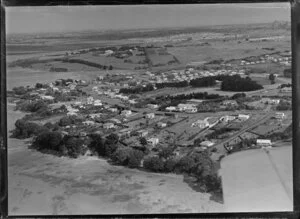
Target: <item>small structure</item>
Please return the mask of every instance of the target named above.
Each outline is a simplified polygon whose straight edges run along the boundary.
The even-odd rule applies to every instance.
[[[94,106],[102,106],[102,104],[101,100],[98,99],[94,101]]]
[[[266,147],[272,147],[272,143],[270,139],[257,139],[256,141],[256,145],[263,148]]]
[[[208,148],[214,145],[214,143],[210,141],[204,141],[199,144],[201,145],[199,146]]]
[[[157,123],[157,127],[162,128],[166,127],[167,125],[167,123],[159,122]]]
[[[107,123],[103,124],[103,126],[104,129],[109,129],[114,128],[114,124],[112,123]]]
[[[235,116],[227,115],[222,117],[221,116],[220,121],[225,122],[229,122],[230,121],[235,120],[236,117]]]
[[[148,131],[146,130],[141,130],[137,131],[137,132],[140,137],[144,137],[148,135]]]
[[[148,113],[147,115],[146,113],[146,118],[149,119],[154,119],[155,118],[155,114],[153,113]]]
[[[93,105],[94,100],[95,99],[91,96],[87,98],[87,104],[91,105],[92,103]]]
[[[96,123],[94,121],[86,120],[88,121],[84,121],[83,124],[88,125],[94,125]]]
[[[159,106],[156,104],[147,104],[148,107],[152,109],[157,109]]]
[[[128,116],[132,115],[132,111],[130,110],[124,110],[121,112],[121,116],[122,115],[126,117],[130,117]]]
[[[44,100],[52,100],[55,98],[53,96],[47,95],[41,95],[40,98]]]
[[[196,122],[192,123],[192,127],[197,127],[202,128],[202,129],[210,126],[209,122],[206,120],[197,120]]]
[[[276,112],[275,114],[275,118],[278,119],[284,119],[285,118],[285,114],[282,112]]]
[[[176,107],[174,106],[170,106],[165,108],[166,110],[171,112],[172,111],[176,111]]]
[[[159,139],[157,138],[151,138],[147,139],[147,142],[153,146],[155,146],[159,143]]]
[[[238,116],[238,120],[239,119],[243,121],[245,121],[249,119],[250,117],[250,115],[244,114],[239,114]]]

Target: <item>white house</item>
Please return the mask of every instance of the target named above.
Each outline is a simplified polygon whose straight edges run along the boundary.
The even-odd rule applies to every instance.
[[[130,110],[124,110],[121,112],[121,116],[122,115],[126,117],[130,116],[131,114],[132,116],[132,111]]]
[[[159,122],[157,124],[158,127],[163,128],[167,126],[167,123]]]
[[[278,119],[284,119],[285,118],[285,114],[282,112],[276,112],[275,114],[275,118]]]
[[[165,108],[167,109],[165,110],[170,111],[176,111],[176,107],[174,106],[170,106]]]
[[[239,119],[244,121],[249,119],[250,117],[250,115],[244,114],[240,114],[238,115],[238,119]]]
[[[109,111],[113,112],[117,112],[119,110],[116,108],[108,108]]]
[[[227,115],[222,117],[221,116],[220,121],[227,122],[234,120],[236,117],[235,116]]]
[[[210,141],[204,141],[200,143],[200,146],[205,147],[210,147],[214,145],[214,143]]]
[[[52,100],[55,98],[53,96],[47,95],[41,95],[41,97],[40,95],[41,99],[46,100]]]
[[[146,118],[149,119],[154,119],[155,118],[155,114],[153,113],[148,113],[147,115],[146,113]]]
[[[192,127],[196,127],[203,128],[209,127],[210,124],[209,123],[207,120],[197,120],[196,122],[192,123]]]
[[[94,100],[95,99],[91,96],[87,98],[87,104],[93,104]]]
[[[102,106],[102,104],[101,100],[98,99],[94,101],[94,106]]]
[[[103,128],[108,129],[114,128],[114,124],[112,123],[105,123],[104,125],[103,123]]]
[[[155,146],[159,143],[159,139],[157,138],[151,138],[147,139],[147,142],[153,146]]]
[[[270,139],[257,139],[256,141],[256,145],[262,147],[272,147],[272,143]]]
[[[152,109],[157,109],[159,106],[156,104],[147,104],[148,107]]]
[[[140,137],[144,137],[148,135],[149,132],[146,130],[141,130],[137,131],[137,132]]]
[[[96,122],[92,121],[86,120],[88,121],[84,121],[83,124],[88,125],[94,125],[95,123]]]

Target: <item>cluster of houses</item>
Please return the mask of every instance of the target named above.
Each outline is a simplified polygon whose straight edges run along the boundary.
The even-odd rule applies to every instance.
[[[262,64],[269,62],[277,63],[282,65],[289,66],[291,65],[291,56],[284,56],[286,57],[281,56],[277,57],[269,55],[265,54],[267,55],[262,56],[257,58],[257,60],[247,61],[249,60],[241,60],[240,63],[241,66],[247,65],[251,65]]]
[[[166,111],[173,112],[181,112],[192,113],[196,113],[198,110],[196,106],[196,104],[191,104],[193,103],[189,104],[190,103],[185,104],[181,103],[176,106],[170,106],[165,108]]]
[[[180,70],[178,71],[174,70],[170,72],[165,72],[155,76],[152,75],[151,78],[153,80],[157,83],[177,82],[184,81],[190,81],[194,79],[206,77],[210,76],[225,75],[239,75],[244,76],[245,74],[245,70],[241,69],[242,70],[235,70],[233,69],[229,70],[225,69],[217,70],[210,70],[202,71],[196,70],[193,68],[189,68],[185,70]]]

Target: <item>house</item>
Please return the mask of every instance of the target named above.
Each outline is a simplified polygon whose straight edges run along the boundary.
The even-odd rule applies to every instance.
[[[176,111],[177,108],[174,106],[171,106],[164,108],[168,111]]]
[[[113,112],[117,112],[119,110],[116,108],[107,108],[109,111]]]
[[[88,125],[94,125],[95,123],[96,122],[92,121],[86,120],[88,121],[84,121],[83,124]]]
[[[87,104],[90,104],[88,105],[93,104],[94,100],[95,99],[91,96],[87,98]]]
[[[115,118],[112,118],[109,120],[117,124],[121,124],[121,121],[120,120]]]
[[[272,143],[270,139],[257,139],[256,141],[256,145],[262,147],[272,147]]]
[[[121,112],[121,116],[122,115],[126,117],[130,116],[131,114],[132,116],[132,111],[130,110],[124,110]]]
[[[187,111],[185,110],[191,111],[195,111],[195,108],[197,110],[196,106],[194,105],[196,104],[178,104],[178,106],[177,107],[179,111]]]
[[[45,95],[40,95],[40,98],[44,100],[52,100],[55,98],[53,96]]]
[[[185,109],[185,112],[190,113],[196,113],[197,112],[197,108],[196,107],[193,107]]]
[[[202,147],[206,147],[206,148],[210,147],[214,145],[214,143],[210,141],[204,141],[200,143],[201,148]]]
[[[94,101],[94,106],[102,106],[101,100],[98,99]]]
[[[157,138],[149,138],[148,140],[147,138],[147,143],[152,144],[150,145],[155,146],[159,143],[159,139]]]
[[[222,104],[225,106],[236,106],[237,104],[238,103],[234,100],[224,100]]]
[[[137,103],[136,100],[132,99],[134,100],[131,100],[127,101],[131,104],[136,104]]]
[[[97,79],[98,80],[100,81],[104,79],[104,76],[98,76]]]
[[[146,118],[149,119],[154,119],[155,118],[155,114],[153,113],[148,113],[147,115],[146,113]]]
[[[89,114],[89,117],[92,118],[92,119],[101,117],[102,113],[92,113],[94,114]]]
[[[275,118],[278,119],[284,119],[285,118],[285,114],[282,112],[276,112],[275,114]]]
[[[103,124],[103,126],[104,129],[109,129],[114,128],[114,124],[112,123],[107,123]]]
[[[157,109],[159,106],[156,104],[147,104],[148,107],[152,109]]]
[[[239,114],[238,116],[238,120],[239,119],[244,121],[249,119],[250,117],[250,115],[243,114]]]
[[[279,104],[280,100],[278,99],[263,98],[261,99],[261,103],[270,104]]]
[[[192,127],[194,127],[205,128],[210,126],[209,122],[206,120],[197,120],[196,122],[192,123]]]
[[[157,127],[162,128],[166,127],[167,125],[167,123],[159,122],[157,123]]]
[[[234,120],[236,117],[235,116],[227,115],[222,117],[221,116],[220,121],[224,122],[228,122]]]
[[[148,135],[148,131],[146,130],[141,130],[137,131],[137,132],[140,137],[144,137]]]

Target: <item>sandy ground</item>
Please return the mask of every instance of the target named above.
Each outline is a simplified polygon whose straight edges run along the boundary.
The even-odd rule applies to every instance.
[[[289,145],[270,149],[266,149],[270,152],[263,151],[262,149],[239,152],[224,158],[221,163],[221,170],[225,207],[225,211],[236,212],[242,212],[283,211],[293,211],[293,194],[292,165],[292,147]]]
[[[27,148],[26,144],[29,140],[8,139],[8,171],[9,189],[8,194],[9,200],[9,215],[66,214],[108,214],[163,213],[184,213],[191,212],[195,213],[210,212],[223,212],[223,205],[210,200],[210,195],[197,192],[193,190],[183,181],[183,177],[179,175],[150,173],[127,168],[119,166],[112,166],[104,160],[91,157],[82,157],[78,159],[62,158],[51,155],[41,153]],[[14,121],[23,116],[23,113],[12,111],[13,106],[8,105],[8,129],[13,128]]]

